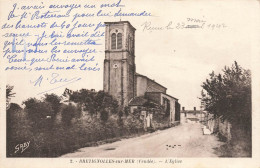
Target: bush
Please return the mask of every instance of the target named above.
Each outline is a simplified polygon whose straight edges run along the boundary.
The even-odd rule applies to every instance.
[[[106,121],[110,113],[115,114],[119,113],[118,112],[118,103],[112,96],[107,93],[103,92],[105,91],[100,91],[96,92],[92,90],[81,89],[80,91],[70,92],[69,92],[65,90],[66,96],[67,97],[69,97],[69,101],[71,101],[80,104],[84,107],[84,110],[89,112],[92,115],[98,116],[99,115],[101,116],[103,121]]]
[[[35,128],[36,129],[44,129],[49,130],[47,129],[52,129],[54,120],[55,120],[55,114],[52,107],[50,103],[46,102],[42,102],[34,98],[30,98],[25,101],[22,103],[26,105],[25,110],[27,113],[28,118],[31,122],[32,126],[36,132]]]
[[[31,149],[27,149],[22,154],[20,149],[18,152],[15,148],[18,144],[30,141],[32,140],[32,135],[29,123],[27,119],[26,113],[23,110],[18,104],[11,103],[10,106],[10,108],[6,111],[7,113],[7,136],[6,134],[7,140],[7,157],[11,157],[28,156],[30,155]]]
[[[45,94],[45,97],[43,99],[44,102],[47,102],[51,104],[54,114],[55,115],[58,113],[61,107],[61,98],[55,94],[51,93],[53,94]]]
[[[107,142],[113,142],[123,136],[135,135],[144,133],[144,127],[143,120],[140,119],[140,109],[136,110],[133,114],[129,112],[129,108],[125,108],[124,111],[118,107],[117,101],[116,101],[109,95],[101,91],[97,92],[90,90],[83,89],[75,92],[67,91],[69,101],[74,102],[67,105],[60,102],[61,98],[53,94],[46,94],[44,98],[40,100],[31,97],[22,103],[26,105],[23,110],[19,105],[12,104],[7,112],[7,122],[8,126],[7,137],[7,156],[24,157],[55,157],[75,150],[82,147],[97,145]],[[24,153],[14,154],[14,145],[30,141],[30,146]],[[165,118],[164,113],[158,109],[158,115],[162,113],[161,118]],[[145,108],[149,109],[150,103]],[[57,120],[59,116],[61,120]]]
[[[76,117],[77,115],[78,110],[77,107],[71,104],[67,105],[64,105],[66,106],[62,109],[61,116],[62,116],[61,120],[64,126],[70,126],[71,124],[72,119]]]

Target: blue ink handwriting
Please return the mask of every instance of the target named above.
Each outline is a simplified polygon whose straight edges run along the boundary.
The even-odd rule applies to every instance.
[[[75,82],[79,80],[81,80],[81,78],[79,77],[68,78],[64,78],[60,77],[60,74],[56,73],[52,73],[51,76],[46,78],[46,77],[44,78],[43,75],[41,75],[35,80],[34,81],[30,80],[30,83],[34,85],[32,86],[37,86],[41,87],[41,85],[43,81],[44,80],[48,83],[51,84],[64,83],[68,83]]]

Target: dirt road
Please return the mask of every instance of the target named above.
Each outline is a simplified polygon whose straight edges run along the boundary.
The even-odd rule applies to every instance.
[[[73,153],[69,153],[62,156],[63,157],[219,157],[215,154],[215,150],[212,148],[219,147],[222,143],[213,135],[203,135],[202,129],[200,123],[183,123],[178,126],[161,131],[157,131],[153,133],[147,134],[139,137],[127,139],[123,139],[120,141],[108,144],[101,145],[97,147],[90,147],[82,148],[78,150]]]

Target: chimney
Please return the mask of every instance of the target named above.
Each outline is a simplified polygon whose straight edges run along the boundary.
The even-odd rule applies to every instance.
[[[185,107],[182,107],[182,111],[185,111]]]
[[[196,107],[194,107],[194,111],[196,111]]]

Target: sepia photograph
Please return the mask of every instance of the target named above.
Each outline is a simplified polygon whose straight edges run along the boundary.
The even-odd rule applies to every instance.
[[[68,0],[54,1],[8,1],[0,0],[1,46],[2,50],[1,65],[1,140],[4,142],[1,147],[1,160],[0,167],[17,167],[24,161],[23,168],[28,162],[33,167],[109,167],[113,166],[156,167],[222,167],[228,164],[232,167],[259,167],[259,137],[258,133],[259,123],[258,104],[260,80],[258,72],[259,60],[259,1],[185,1],[171,0],[155,1],[106,0],[96,1],[92,0],[72,1]]]

